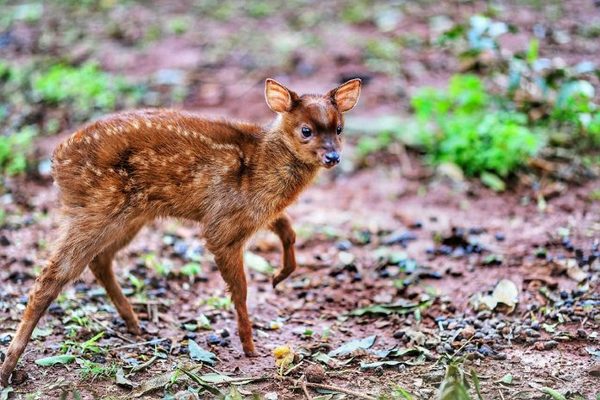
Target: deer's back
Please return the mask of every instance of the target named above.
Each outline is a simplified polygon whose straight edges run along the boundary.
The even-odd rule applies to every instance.
[[[260,127],[250,124],[238,124],[206,120],[194,115],[171,110],[143,110],[112,115],[85,126],[56,148],[53,157],[53,176],[60,191],[61,202],[67,211],[78,210],[110,216],[126,213],[146,214],[150,217],[170,215],[200,219],[210,206],[210,199],[219,195],[213,192],[235,185],[239,171],[244,169],[244,160],[253,150],[260,138]]]

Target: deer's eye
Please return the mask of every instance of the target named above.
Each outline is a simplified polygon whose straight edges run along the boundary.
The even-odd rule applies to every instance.
[[[343,129],[341,125],[339,127],[338,125],[336,131],[339,136],[341,134]]]
[[[312,136],[312,130],[310,128],[306,127],[302,127],[301,131],[302,135],[304,138],[308,138]]]

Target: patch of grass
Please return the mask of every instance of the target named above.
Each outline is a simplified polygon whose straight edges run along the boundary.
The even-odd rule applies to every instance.
[[[167,277],[170,273],[172,269],[172,265],[166,260],[162,260],[154,253],[148,253],[143,256],[144,263],[146,267],[153,270],[161,277]]]
[[[26,171],[28,164],[28,160],[31,154],[32,148],[32,140],[37,134],[37,129],[33,126],[26,126],[17,132],[6,136],[0,136],[0,174],[12,176],[20,174]]]
[[[80,374],[82,379],[89,379],[93,380],[101,378],[112,378],[116,375],[118,368],[117,364],[113,363],[103,364],[84,359],[77,359],[77,362],[81,365]]]
[[[543,143],[543,138],[529,128],[526,115],[504,107],[492,96],[488,94],[481,79],[473,75],[456,75],[451,80],[446,91],[430,88],[422,88],[411,100],[417,118],[421,124],[419,134],[422,145],[427,152],[429,160],[436,164],[450,162],[460,166],[467,175],[495,174],[504,178],[525,162],[530,156],[534,155]]]
[[[72,340],[68,340],[62,343],[60,348],[61,352],[71,354],[82,356],[86,355],[90,355],[105,354],[107,350],[98,345],[98,341],[104,336],[104,331],[97,334],[84,342],[77,342]]]
[[[228,297],[220,297],[214,296],[216,297],[211,297],[204,300],[204,303],[210,307],[215,309],[222,310],[230,310],[232,307],[232,302],[230,298]]]
[[[47,70],[34,76],[32,84],[33,94],[42,101],[52,105],[68,103],[72,105],[76,111],[87,115],[93,111],[113,111],[116,107],[118,98],[125,93],[133,90],[133,86],[126,83],[124,79],[112,75],[101,70],[97,63],[89,62],[79,67],[74,67],[62,64],[53,65]]]

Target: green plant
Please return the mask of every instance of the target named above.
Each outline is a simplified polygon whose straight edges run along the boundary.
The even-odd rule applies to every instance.
[[[90,379],[94,380],[100,378],[111,378],[115,376],[117,372],[118,368],[117,364],[113,363],[106,364],[102,364],[88,360],[79,358],[75,361],[81,366],[80,373],[82,379]]]
[[[200,264],[198,263],[193,262],[185,264],[180,270],[180,273],[185,276],[189,278],[192,278],[202,273],[202,268]]]
[[[488,94],[482,81],[474,75],[457,75],[451,78],[447,91],[428,88],[421,89],[412,99],[412,105],[420,124],[419,133],[421,144],[428,154],[429,160],[436,164],[450,162],[460,166],[468,175],[495,174],[505,177],[526,161],[530,156],[534,155],[542,143],[542,138],[530,129],[525,115],[505,107],[494,97]]]
[[[0,173],[5,174],[10,176],[22,173],[26,170],[28,163],[28,158],[30,155],[32,148],[32,140],[38,132],[34,126],[26,126],[16,133],[5,136],[0,136]]]
[[[167,261],[163,261],[154,253],[148,253],[143,256],[144,263],[147,268],[154,270],[159,276],[163,277],[167,277],[170,273],[172,269],[172,265]]]
[[[82,356],[88,354],[105,354],[107,350],[98,345],[98,341],[104,336],[104,331],[102,331],[97,334],[91,338],[82,343],[71,340],[68,340],[62,343],[60,348],[61,352],[71,354]]]
[[[214,296],[216,297],[211,297],[204,300],[204,303],[210,307],[215,309],[222,310],[228,310],[232,308],[232,302],[230,298],[228,297],[220,297]]]
[[[119,97],[125,93],[134,91],[134,87],[126,83],[123,79],[102,71],[96,63],[88,62],[79,67],[74,67],[62,64],[57,64],[44,71],[33,76],[32,88],[35,96],[40,100],[50,104],[71,103],[79,115],[85,116],[94,111],[111,111],[116,108]]]

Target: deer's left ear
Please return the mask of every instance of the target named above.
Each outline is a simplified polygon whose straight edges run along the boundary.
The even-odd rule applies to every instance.
[[[352,109],[357,103],[360,95],[361,87],[361,79],[356,78],[348,81],[344,83],[336,88],[330,91],[328,94],[334,101],[338,108],[342,112],[346,112]]]

